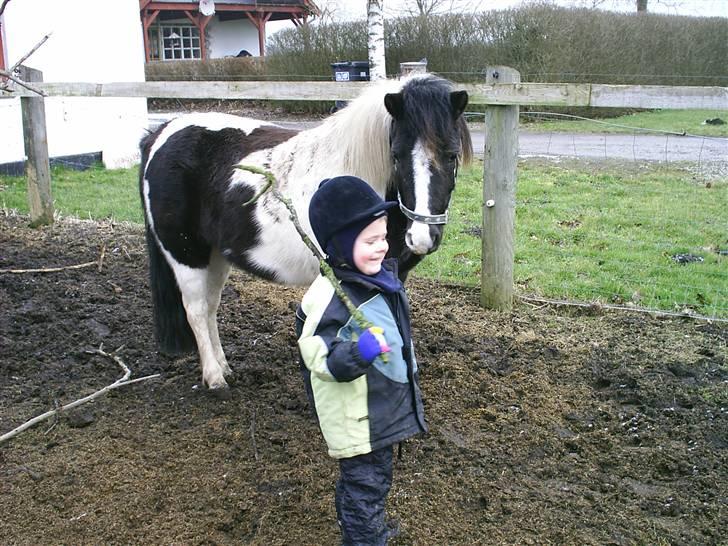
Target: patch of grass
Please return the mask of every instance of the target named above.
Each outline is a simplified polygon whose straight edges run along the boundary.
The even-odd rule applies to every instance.
[[[119,221],[144,222],[138,192],[138,168],[107,170],[99,165],[84,171],[76,171],[60,167],[51,169],[51,186],[56,214],[87,219],[102,219],[107,218]],[[28,214],[27,189],[25,177],[16,177],[0,176],[0,204],[3,209],[15,209],[24,214]]]
[[[686,171],[671,166],[623,164],[543,163],[523,160],[519,166],[516,217],[515,266],[514,275],[518,293],[577,300],[630,305],[667,310],[691,310],[704,315],[728,317],[728,259],[717,251],[728,251],[728,221],[725,209],[728,202],[728,179],[699,185]],[[451,221],[445,231],[445,239],[440,249],[421,263],[412,274],[442,281],[475,285],[480,282],[481,253],[482,161],[460,172],[450,211]],[[56,209],[62,215],[96,219],[109,218],[119,221],[143,222],[137,187],[137,168],[107,171],[99,167],[82,172],[54,168],[51,178]],[[25,178],[0,176],[0,206],[28,213]],[[680,264],[672,257],[678,255],[703,257],[703,261]]]
[[[518,292],[548,297],[629,305],[675,311],[689,310],[712,316],[728,316],[728,260],[717,251],[728,249],[728,221],[724,210],[728,199],[728,181],[698,186],[684,170],[657,166],[633,167],[542,164],[521,161],[517,191],[515,256],[514,275]],[[480,282],[481,250],[482,162],[461,172],[451,207],[451,223],[447,226],[443,245],[417,268],[414,274],[456,283],[475,284]],[[681,254],[701,257],[704,261],[680,264],[672,257]]]
[[[591,121],[571,119],[550,118],[534,121],[534,116],[526,114],[521,114],[522,127],[527,130],[538,132],[602,133],[626,133],[631,134],[638,132],[634,128],[686,133],[694,135],[720,137],[728,137],[728,112],[724,111],[702,110],[651,110],[608,119]],[[704,120],[719,118],[727,123],[723,125],[713,125],[703,124]]]

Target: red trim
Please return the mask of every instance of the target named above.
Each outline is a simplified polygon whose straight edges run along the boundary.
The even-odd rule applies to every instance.
[[[151,50],[149,40],[149,28],[160,13],[159,10],[154,11],[144,10],[142,13],[143,35],[146,62],[150,61],[151,54]]]
[[[255,12],[303,13],[309,11],[305,6],[261,6],[246,4],[215,4],[215,11],[232,11]],[[196,4],[173,2],[168,2],[151,0],[147,2],[145,9],[153,9],[167,11],[188,11],[196,7]],[[140,0],[140,3],[146,1]]]
[[[1,21],[0,22],[0,67],[1,71],[6,69],[5,62],[5,56],[3,40],[3,25]]]
[[[303,5],[293,6],[281,6],[238,4],[215,4],[215,11],[235,11],[245,13],[258,30],[259,48],[259,55],[264,57],[265,41],[265,25],[274,13],[288,13],[295,26],[299,26],[307,21],[309,14],[319,14],[321,10],[310,0],[304,0]],[[149,28],[161,11],[182,11],[200,31],[201,53],[201,58],[205,60],[207,56],[204,40],[204,31],[212,16],[205,17],[199,11],[199,5],[195,3],[169,2],[157,0],[139,0],[140,11],[142,20],[146,61],[150,62]]]

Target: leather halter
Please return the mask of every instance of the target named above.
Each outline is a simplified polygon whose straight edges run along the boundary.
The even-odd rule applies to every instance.
[[[419,214],[405,206],[402,201],[398,192],[399,208],[406,217],[415,222],[418,222],[430,225],[443,225],[448,223],[448,214],[447,209],[443,214],[429,215],[425,215]]]
[[[400,192],[398,192],[397,196],[399,204],[399,208],[406,217],[415,222],[423,223],[429,225],[444,225],[448,223],[448,210],[450,205],[449,201],[447,208],[442,214],[426,215],[419,214],[405,206],[402,201]],[[457,178],[458,164],[457,162],[454,171],[454,177]]]

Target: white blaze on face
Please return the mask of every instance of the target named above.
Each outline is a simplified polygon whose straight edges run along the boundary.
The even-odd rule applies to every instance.
[[[412,160],[415,196],[414,212],[423,215],[430,215],[429,202],[429,192],[431,176],[430,166],[431,162],[421,140],[417,140],[412,152]],[[421,222],[413,222],[407,233],[406,242],[409,247],[415,254],[424,255],[431,249],[434,243],[430,235],[430,226]]]

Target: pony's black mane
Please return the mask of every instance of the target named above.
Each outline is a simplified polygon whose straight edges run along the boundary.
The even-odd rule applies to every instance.
[[[456,121],[448,113],[452,110],[450,94],[452,90],[451,82],[436,76],[429,75],[425,77],[416,77],[407,82],[402,88],[402,92],[407,122],[411,127],[413,133],[421,135],[431,149],[447,149],[454,143],[442,141],[445,135],[453,134],[451,128],[455,123],[460,137],[461,155],[461,161],[467,165],[472,159],[472,144],[465,120],[461,115]]]

